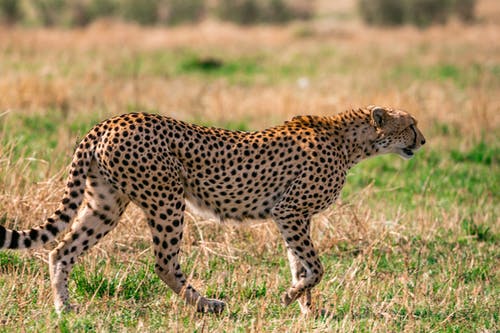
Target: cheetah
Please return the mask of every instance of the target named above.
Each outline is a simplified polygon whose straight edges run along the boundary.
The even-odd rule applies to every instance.
[[[187,123],[164,116],[144,113],[130,113],[106,120],[92,128],[76,148],[70,167],[64,195],[57,209],[42,225],[23,231],[10,230],[0,225],[0,249],[27,249],[42,246],[54,240],[63,230],[71,229],[49,254],[49,270],[56,312],[69,310],[68,276],[78,256],[93,246],[116,226],[127,205],[131,202],[142,208],[151,232],[155,262],[155,271],[164,283],[199,311],[221,313],[226,303],[204,297],[188,283],[179,263],[179,250],[183,235],[184,215],[187,202],[211,212],[223,220],[273,219],[285,241],[292,277],[291,287],[281,297],[285,306],[297,300],[304,315],[312,312],[311,289],[319,283],[323,274],[323,268],[310,235],[311,217],[334,204],[345,182],[348,170],[363,159],[380,154],[395,153],[406,159],[410,158],[426,141],[418,127],[416,119],[404,111],[387,107],[369,106],[364,108],[349,110],[333,116],[297,116],[281,125],[260,131],[247,132],[205,127]]]

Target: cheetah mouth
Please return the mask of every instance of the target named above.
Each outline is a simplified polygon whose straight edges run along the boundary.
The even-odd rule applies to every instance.
[[[405,159],[409,159],[413,157],[414,155],[414,151],[412,149],[408,148],[401,148],[399,152],[399,155]]]

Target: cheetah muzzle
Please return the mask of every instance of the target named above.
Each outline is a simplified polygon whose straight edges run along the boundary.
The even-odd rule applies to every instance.
[[[256,132],[242,132],[198,126],[158,115],[139,113],[127,114],[106,120],[92,128],[77,147],[70,166],[65,192],[57,210],[41,225],[25,231],[10,230],[0,225],[0,248],[19,249],[39,247],[51,241],[64,230],[71,228],[49,256],[49,270],[56,309],[60,312],[70,308],[67,282],[71,270],[78,256],[93,246],[116,226],[127,205],[132,202],[142,208],[152,234],[156,273],[174,291],[200,311],[220,313],[224,308],[224,302],[205,298],[188,283],[180,267],[178,257],[183,231],[186,202],[210,211],[222,219],[245,220],[271,217],[276,223],[285,242],[292,275],[292,284],[282,297],[285,306],[298,299],[302,313],[311,312],[311,289],[319,283],[323,274],[323,268],[310,236],[311,217],[332,205],[339,196],[349,169],[364,158],[393,152],[409,159],[426,142],[414,118],[403,110],[371,106],[362,109],[347,111],[334,116],[299,116],[279,126]]]

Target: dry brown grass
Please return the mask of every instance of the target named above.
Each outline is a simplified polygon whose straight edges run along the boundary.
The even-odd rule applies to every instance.
[[[48,107],[62,108],[70,113],[78,113],[105,108],[102,117],[123,112],[133,103],[186,119],[194,112],[204,119],[222,122],[228,118],[235,119],[250,118],[252,127],[264,127],[299,113],[335,113],[348,107],[374,103],[386,103],[404,106],[425,121],[441,121],[473,124],[476,131],[485,126],[498,127],[500,120],[498,112],[500,105],[491,86],[492,77],[487,75],[476,85],[467,88],[465,93],[447,85],[412,82],[380,82],[385,69],[410,57],[423,67],[443,63],[451,63],[467,67],[478,63],[493,66],[499,61],[498,24],[488,22],[469,26],[454,24],[421,30],[409,27],[396,30],[365,28],[356,23],[311,24],[312,37],[298,39],[296,31],[301,27],[277,28],[241,28],[231,25],[208,22],[198,26],[169,29],[139,27],[112,22],[100,22],[82,30],[61,30],[6,28],[0,29],[0,47],[9,52],[2,67],[0,108],[23,112],[47,112]],[[271,65],[291,64],[299,54],[304,62],[309,58],[325,69],[324,73],[312,79],[310,88],[303,92],[293,80],[271,85],[257,82],[250,86],[234,86],[222,80],[209,83],[188,77],[170,77],[122,75],[119,80],[110,71],[116,63],[124,62],[133,64],[137,54],[185,48],[193,49],[203,56],[241,57],[247,54],[263,54],[269,57]],[[326,45],[334,53],[322,57]],[[419,52],[419,48],[430,50]]]

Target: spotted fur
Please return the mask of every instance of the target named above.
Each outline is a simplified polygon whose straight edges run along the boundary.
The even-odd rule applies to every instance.
[[[56,309],[61,311],[69,308],[68,277],[77,257],[95,244],[116,226],[127,205],[132,202],[142,208],[151,231],[156,261],[155,271],[166,284],[200,311],[221,312],[225,306],[223,302],[203,297],[186,280],[178,261],[179,248],[182,239],[186,201],[212,212],[222,219],[244,220],[270,217],[274,219],[286,244],[292,275],[292,285],[284,294],[282,299],[285,306],[298,299],[302,312],[309,313],[311,306],[311,289],[320,282],[324,271],[310,236],[310,218],[332,205],[339,195],[345,181],[347,171],[358,162],[368,157],[386,153],[396,153],[407,159],[426,142],[414,118],[404,111],[372,106],[363,109],[353,110],[329,117],[311,116],[299,116],[279,126],[256,132],[242,132],[198,126],[158,115],[139,113],[128,114],[109,119],[95,126],[77,147],[70,168],[65,192],[59,207],[42,225],[23,231],[10,230],[0,225],[0,248],[18,249],[39,247],[53,240],[61,231],[72,228],[49,256],[50,273]]]

